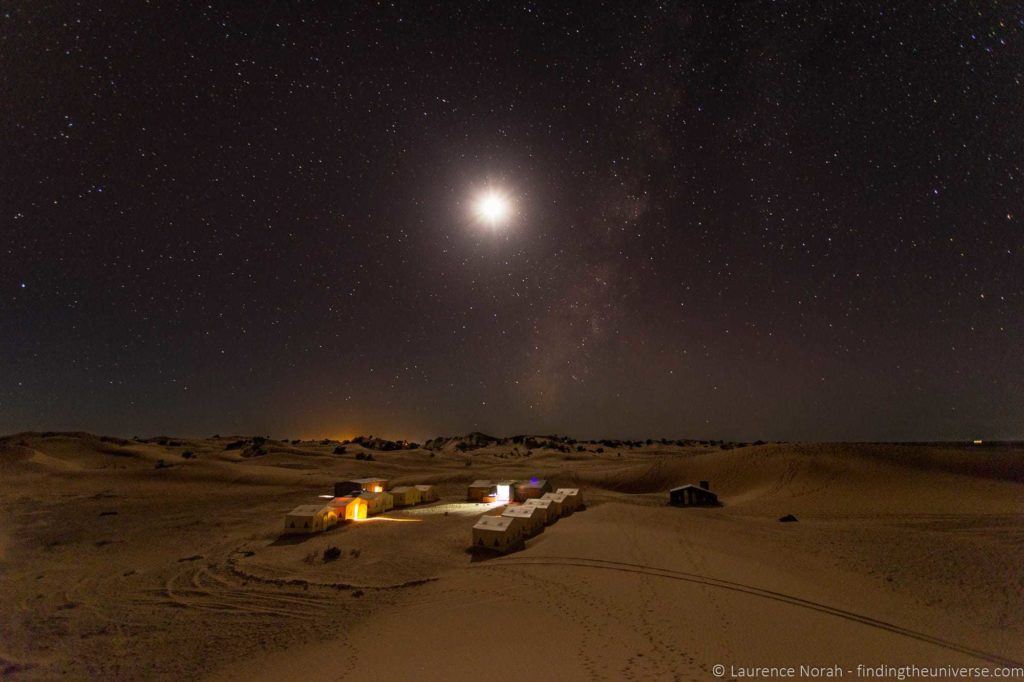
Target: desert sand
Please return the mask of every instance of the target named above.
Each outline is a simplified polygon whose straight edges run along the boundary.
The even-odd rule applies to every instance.
[[[433,452],[422,448],[384,452],[351,445],[334,455],[335,443],[268,441],[258,448],[241,438],[123,440],[76,434],[17,434],[0,440],[0,668],[3,679],[358,679],[366,674],[390,679],[453,680],[526,675],[538,680],[703,680],[712,678],[714,667],[904,665],[1002,666],[1024,662],[1024,447],[867,444],[650,445],[559,450],[489,445],[463,453],[452,440]],[[465,484],[477,478],[521,478],[531,476],[582,489],[587,505],[507,556],[478,561],[467,552],[473,521],[485,508],[465,502]],[[442,501],[303,537],[282,536],[283,513],[330,491],[335,480],[378,474],[397,484],[437,483]],[[668,488],[707,479],[724,504],[720,507],[679,509],[666,506]],[[341,558],[324,562],[323,551],[339,547]],[[795,514],[797,523],[778,523],[783,514]],[[354,455],[373,452],[373,462]]]

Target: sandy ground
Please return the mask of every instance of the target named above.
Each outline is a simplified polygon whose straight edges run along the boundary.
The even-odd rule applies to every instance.
[[[771,444],[738,448],[656,446],[567,453],[536,449],[526,458],[497,445],[470,453],[413,451],[375,452],[373,463],[354,460],[358,447],[334,456],[332,444],[267,442],[264,455],[224,447],[234,439],[172,440],[168,445],[101,439],[85,434],[20,434],[0,441],[0,674],[5,679],[350,679],[386,673],[390,679],[451,680],[526,673],[535,679],[711,679],[715,664],[738,668],[758,666],[957,665],[994,667],[1024,661],[1024,450],[946,446]],[[468,480],[532,475],[583,488],[588,507],[552,525],[519,553],[477,562],[466,552],[473,520],[484,508],[463,502]],[[438,483],[443,501],[305,538],[280,537],[282,513],[329,490],[334,479],[381,474],[396,483]],[[668,487],[709,478],[725,506],[708,509],[674,509],[664,505]],[[321,555],[328,546],[341,548],[342,558],[325,564]],[[798,516],[797,524],[776,521],[787,512]]]

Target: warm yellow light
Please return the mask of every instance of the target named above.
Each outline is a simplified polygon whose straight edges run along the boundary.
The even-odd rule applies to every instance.
[[[493,226],[503,223],[509,218],[511,211],[511,204],[507,197],[497,191],[491,190],[482,195],[478,198],[474,207],[474,211],[478,219],[487,224]]]

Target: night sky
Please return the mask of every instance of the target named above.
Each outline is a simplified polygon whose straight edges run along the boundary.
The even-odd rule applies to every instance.
[[[376,435],[415,438],[472,431],[611,437],[841,440],[1024,438],[1024,9],[1020,3],[599,3],[179,3],[31,2],[0,5],[0,431],[76,429],[119,435],[260,433],[281,437]],[[509,197],[513,215],[493,227],[474,216],[474,201],[488,188]]]

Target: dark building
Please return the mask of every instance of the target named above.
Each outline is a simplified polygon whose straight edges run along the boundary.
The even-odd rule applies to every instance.
[[[696,486],[689,484],[671,489],[669,503],[674,506],[715,506],[719,504],[717,495],[709,490],[709,483],[706,481],[701,481],[700,486]]]
[[[529,499],[542,497],[546,493],[552,491],[551,485],[547,480],[533,478],[527,481],[521,481],[516,483],[514,496],[516,501],[522,502]]]
[[[355,496],[362,492],[362,487],[360,483],[356,481],[343,481],[334,483],[334,493],[335,497]]]

